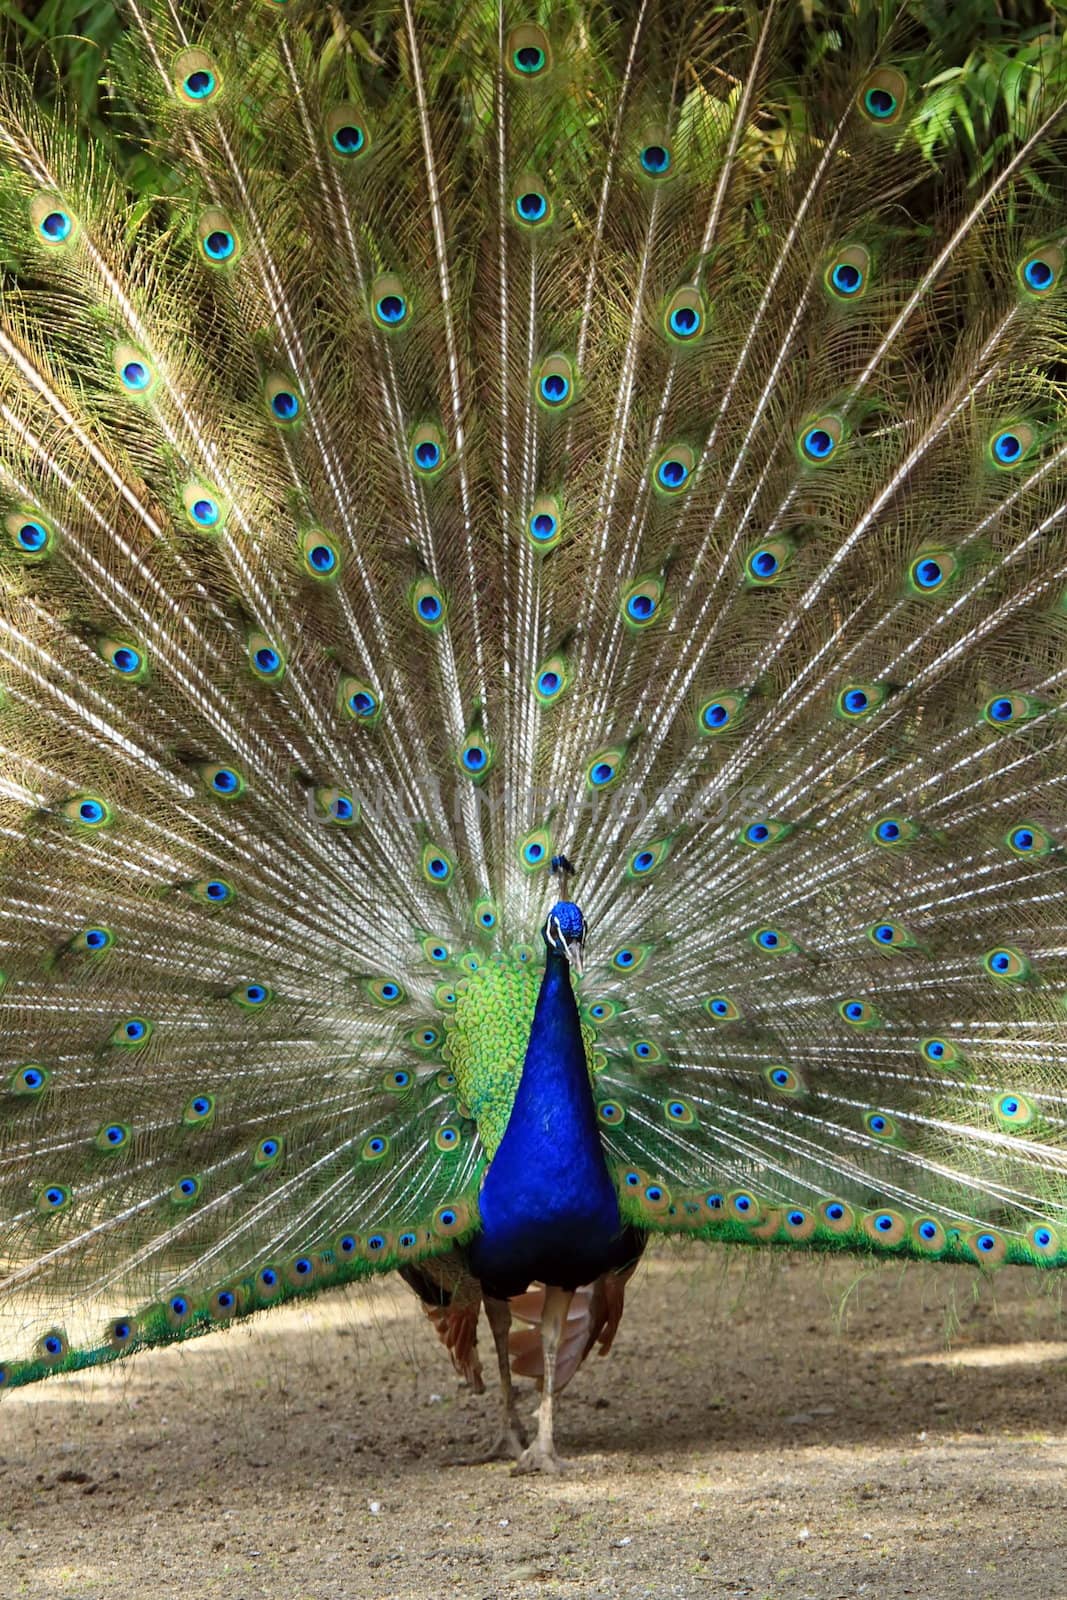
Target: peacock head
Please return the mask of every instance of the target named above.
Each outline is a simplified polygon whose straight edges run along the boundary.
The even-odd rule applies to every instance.
[[[550,912],[542,930],[542,934],[549,952],[563,956],[580,976],[582,972],[583,949],[586,929],[582,911],[576,903],[560,899]]]

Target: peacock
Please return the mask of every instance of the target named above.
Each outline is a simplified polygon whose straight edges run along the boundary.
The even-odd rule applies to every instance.
[[[114,143],[98,143],[10,68],[0,101],[0,1385],[81,1370],[379,1272],[401,1273],[472,1388],[484,1386],[476,1330],[484,1306],[500,1373],[504,1450],[522,1471],[556,1471],[555,1401],[584,1357],[616,1336],[627,1283],[649,1237],[967,1263],[1067,1267],[1067,653],[1067,58],[1054,30],[1033,48],[1012,89],[1018,115],[969,164],[948,136],[931,157],[947,70],[907,5],[859,4],[802,51],[791,6],[682,0],[343,0],[125,0],[105,79]],[[536,1438],[526,1438],[512,1372],[540,1381]]]

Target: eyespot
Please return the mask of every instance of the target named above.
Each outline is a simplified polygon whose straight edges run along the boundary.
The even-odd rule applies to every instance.
[[[798,437],[798,448],[802,459],[810,464],[824,464],[838,450],[844,438],[844,426],[839,418],[830,413],[815,419],[804,427]]]
[[[651,625],[660,613],[664,591],[663,580],[653,577],[636,580],[625,589],[621,598],[620,609],[623,621],[632,631],[639,631]]]
[[[120,1317],[108,1323],[104,1331],[104,1340],[116,1351],[126,1350],[130,1348],[134,1339],[135,1327],[130,1318]]]
[[[189,107],[197,107],[216,97],[221,86],[217,68],[212,58],[200,49],[188,49],[180,52],[172,63],[171,80],[178,100]]]
[[[836,714],[847,721],[855,721],[870,714],[881,706],[887,698],[888,690],[886,686],[872,683],[847,684],[837,695],[835,703]]]
[[[519,178],[512,195],[512,216],[524,228],[536,229],[552,220],[552,207],[545,185],[538,175],[528,173]]]
[[[472,908],[472,919],[476,927],[485,932],[489,932],[496,927],[498,920],[498,911],[493,901],[486,898],[478,900]]]
[[[966,1236],[965,1243],[973,1258],[985,1265],[995,1265],[1002,1261],[1006,1254],[1006,1241],[1002,1235],[991,1229],[983,1229]]]
[[[586,770],[586,782],[590,790],[602,791],[612,786],[619,777],[625,753],[622,749],[614,748],[601,751],[592,759]]]
[[[790,934],[777,927],[765,927],[755,930],[751,937],[753,944],[760,950],[769,954],[776,955],[796,952],[798,947]]]
[[[762,1208],[758,1200],[747,1191],[734,1191],[727,1197],[725,1210],[734,1220],[749,1224],[759,1223],[762,1216]]]
[[[929,595],[941,591],[956,574],[959,568],[959,562],[952,552],[945,550],[932,550],[924,553],[914,559],[909,567],[908,580],[911,590],[918,595]]]
[[[317,1275],[316,1263],[310,1253],[301,1253],[293,1258],[288,1264],[286,1275],[288,1281],[293,1288],[300,1289],[310,1287]]]
[[[642,146],[639,151],[638,156],[641,171],[647,176],[654,179],[667,176],[672,166],[672,154],[669,144],[655,140]]]
[[[118,344],[112,354],[113,368],[124,391],[135,398],[145,399],[155,386],[157,374],[153,365],[139,349],[127,344]]]
[[[171,1190],[169,1197],[172,1204],[180,1206],[187,1206],[193,1204],[200,1195],[202,1187],[200,1179],[194,1175],[186,1175],[178,1180]]]
[[[532,832],[519,842],[518,857],[523,870],[528,873],[543,869],[551,859],[552,852],[551,837],[547,830],[543,828]]]
[[[911,1240],[920,1251],[927,1254],[939,1254],[945,1249],[947,1242],[946,1230],[936,1219],[925,1217],[914,1220],[911,1226],[910,1233]]]
[[[907,98],[907,82],[900,73],[890,68],[881,68],[870,75],[860,92],[858,100],[861,111],[868,121],[876,125],[891,125],[900,119]]]
[[[134,1016],[126,1018],[117,1025],[109,1039],[112,1044],[128,1048],[135,1048],[147,1044],[153,1031],[151,1023],[146,1019]]]
[[[678,1125],[690,1126],[698,1121],[696,1113],[691,1104],[686,1100],[676,1097],[663,1102],[663,1109],[666,1121]]]
[[[237,894],[230,881],[220,878],[209,878],[196,881],[186,886],[190,894],[200,903],[215,906],[221,906],[232,902]]]
[[[453,1009],[458,1001],[458,996],[454,987],[450,983],[437,986],[434,992],[435,1003],[441,1008],[446,1010]]]
[[[564,354],[554,353],[545,359],[535,373],[535,397],[542,408],[549,410],[564,410],[574,398],[575,388],[574,370],[571,361]]]
[[[851,1231],[855,1224],[855,1216],[851,1206],[839,1199],[830,1199],[821,1203],[817,1210],[822,1223],[834,1234],[845,1234]]]
[[[439,886],[444,886],[451,880],[454,870],[454,864],[448,854],[435,845],[427,844],[424,848],[421,859],[423,876],[430,882]]]
[[[283,426],[289,426],[300,420],[303,412],[303,400],[293,379],[283,374],[274,374],[268,377],[264,387],[264,396],[269,415],[273,421]]]
[[[865,1214],[862,1219],[862,1226],[865,1233],[872,1242],[884,1247],[896,1246],[906,1237],[907,1225],[904,1218],[894,1211],[886,1209]]]
[[[721,691],[712,695],[700,705],[697,718],[698,727],[702,734],[719,735],[736,726],[743,708],[745,697],[737,692]]]
[[[402,1003],[407,998],[405,990],[398,980],[394,978],[380,978],[367,981],[366,989],[370,997],[378,1003],[388,1007],[393,1007]]]
[[[442,964],[448,962],[451,954],[450,947],[442,940],[432,937],[423,939],[421,948],[427,959],[437,964]]]
[[[100,955],[114,944],[114,935],[110,929],[100,926],[95,926],[82,930],[72,941],[70,946],[73,950],[93,955]]]
[[[778,582],[794,555],[796,546],[794,541],[785,537],[780,537],[762,544],[747,554],[745,561],[745,578],[750,585],[764,586]]]
[[[76,231],[76,219],[63,202],[53,195],[39,194],[32,200],[30,212],[38,242],[53,248],[73,241]]]
[[[424,478],[432,478],[438,474],[445,465],[446,455],[443,436],[438,428],[430,424],[424,424],[415,430],[411,436],[410,445],[410,458],[417,473]]]
[[[269,1135],[259,1142],[253,1157],[254,1165],[258,1168],[264,1168],[277,1164],[281,1159],[284,1153],[284,1139],[280,1136]]]
[[[215,1109],[215,1101],[213,1096],[204,1091],[193,1096],[184,1108],[182,1119],[186,1126],[195,1126],[207,1123],[213,1118]]]
[[[994,1110],[997,1118],[1001,1125],[1011,1129],[1019,1129],[1030,1127],[1037,1118],[1037,1109],[1033,1102],[1021,1093],[1013,1092],[999,1095],[994,1103]]]
[[[611,957],[611,964],[616,970],[631,973],[640,969],[647,959],[651,947],[646,945],[635,945],[627,944],[617,948]]]
[[[677,291],[668,302],[663,313],[663,326],[668,339],[675,344],[688,344],[696,342],[706,329],[707,316],[705,306],[699,291],[691,287],[686,287]]]
[[[659,458],[654,469],[653,479],[655,488],[661,493],[669,495],[679,493],[685,489],[694,470],[695,458],[692,450],[686,445],[676,445],[669,448]]]
[[[269,1298],[274,1296],[282,1286],[281,1277],[277,1269],[270,1264],[261,1269],[257,1275],[257,1287],[261,1295]]]
[[[470,1210],[463,1201],[448,1202],[439,1207],[434,1214],[431,1224],[433,1232],[442,1237],[452,1236],[461,1233],[470,1225]]]
[[[633,879],[646,879],[652,876],[669,858],[673,841],[671,838],[650,841],[636,849],[630,855],[626,874]]]
[[[356,158],[365,156],[370,146],[370,129],[362,109],[350,102],[343,102],[332,109],[325,121],[325,132],[331,154],[343,162],[350,162]]]
[[[987,702],[983,709],[983,716],[990,725],[998,729],[1004,729],[1028,720],[1037,715],[1044,709],[1044,703],[1030,696],[1016,693],[1008,693],[995,696]]]
[[[761,849],[782,841],[791,831],[790,825],[780,820],[769,818],[748,825],[738,835],[739,842],[751,848]]]
[[[598,1103],[597,1108],[597,1116],[599,1121],[608,1126],[617,1126],[622,1123],[625,1117],[625,1110],[617,1101],[605,1100]]]
[[[1050,243],[1028,253],[1019,262],[1016,269],[1019,285],[1025,297],[1031,299],[1045,297],[1059,285],[1064,263],[1064,249],[1058,244]]]
[[[983,966],[991,976],[1001,981],[1022,982],[1029,978],[1030,964],[1024,955],[1012,946],[1002,946],[989,951],[983,959]]]
[[[993,465],[1000,470],[1012,470],[1022,464],[1032,450],[1036,436],[1033,428],[1023,421],[1001,428],[991,437],[988,447],[989,457]]]
[[[876,1009],[866,1002],[856,999],[850,999],[841,1002],[837,1008],[839,1015],[852,1026],[861,1027],[869,1027],[879,1024],[882,1019]]]
[[[335,787],[324,789],[315,789],[314,794],[316,812],[328,825],[351,828],[360,820],[361,809],[358,801],[349,794]]]
[[[795,1096],[801,1093],[803,1089],[802,1081],[794,1070],[783,1065],[776,1065],[763,1068],[763,1076],[772,1089],[779,1093],[791,1096]]]
[[[736,1004],[726,996],[719,995],[708,998],[704,1003],[704,1009],[715,1021],[722,1022],[737,1020],[741,1014]]]
[[[437,1148],[444,1153],[452,1153],[458,1150],[461,1144],[461,1136],[458,1128],[452,1124],[445,1124],[436,1131],[434,1141]]]
[[[333,537],[318,529],[308,529],[301,537],[298,550],[301,567],[306,575],[318,581],[325,582],[335,581],[340,575],[342,563],[340,549]]]
[[[131,1131],[128,1126],[118,1123],[108,1123],[100,1128],[94,1141],[97,1148],[106,1153],[116,1153],[127,1145],[131,1136]]]
[[[508,36],[504,58],[507,69],[512,76],[524,82],[531,82],[545,77],[551,71],[552,57],[549,42],[544,30],[534,24],[527,24],[511,30]]]
[[[241,772],[234,766],[213,764],[200,767],[199,774],[207,790],[216,798],[228,801],[238,799],[245,792],[246,784]]]
[[[232,1288],[224,1287],[212,1294],[209,1306],[210,1313],[214,1318],[224,1321],[229,1319],[235,1315],[240,1307],[237,1294]]]
[[[46,1088],[51,1075],[47,1069],[36,1063],[29,1063],[15,1069],[8,1081],[8,1089],[10,1093],[25,1097],[36,1097]]]
[[[240,1008],[252,1010],[261,1008],[268,1004],[273,997],[273,993],[265,984],[254,982],[239,987],[231,992],[230,997]]]
[[[932,1037],[923,1041],[920,1047],[924,1059],[932,1065],[941,1069],[957,1064],[959,1060],[959,1052],[956,1046],[950,1042],[938,1037]]]
[[[208,265],[215,268],[232,266],[239,259],[240,247],[238,235],[228,215],[218,208],[212,208],[202,214],[197,224],[197,238],[201,259]]]
[[[494,747],[485,737],[484,732],[480,727],[476,726],[468,733],[464,744],[458,753],[458,763],[462,771],[477,782],[482,781],[493,765]]]
[[[534,692],[541,705],[546,706],[554,704],[570,685],[570,668],[565,656],[557,655],[550,658],[538,669],[534,682]]]
[[[444,624],[446,609],[443,596],[437,586],[430,578],[426,577],[418,581],[411,589],[409,598],[413,613],[417,621],[429,631],[440,632]]]
[[[870,926],[866,931],[868,939],[880,949],[892,949],[917,948],[917,942],[913,935],[902,925],[887,921],[883,921]]]
[[[368,1138],[364,1143],[361,1150],[362,1159],[369,1162],[376,1162],[381,1160],[388,1154],[390,1147],[390,1141],[386,1135],[376,1134]]]
[[[541,496],[534,501],[527,517],[525,527],[528,538],[534,547],[543,552],[555,547],[562,536],[562,515],[560,505],[557,499],[551,496]]]
[[[49,1214],[59,1212],[68,1206],[72,1198],[72,1191],[64,1185],[59,1183],[51,1183],[44,1186],[38,1195],[37,1200],[38,1209],[44,1213]]]
[[[1005,837],[1005,841],[1014,853],[1021,856],[1040,856],[1050,853],[1055,847],[1055,841],[1045,829],[1036,824],[1028,822],[1015,825]]]
[[[377,325],[386,332],[394,332],[405,326],[410,316],[410,307],[400,279],[393,274],[385,274],[376,279],[371,289],[371,302],[373,318]]]
[[[830,263],[824,276],[824,283],[831,296],[842,301],[859,300],[868,288],[870,272],[870,254],[863,246],[856,244],[842,249]]]
[[[38,1358],[50,1365],[56,1364],[68,1354],[69,1346],[66,1335],[59,1329],[52,1329],[45,1333],[36,1343],[35,1352]]]
[[[46,560],[53,552],[57,542],[56,531],[52,524],[37,511],[17,510],[5,516],[5,526],[15,550],[22,560],[31,563]]]
[[[1035,1252],[1042,1257],[1052,1257],[1058,1254],[1060,1247],[1059,1235],[1056,1230],[1046,1223],[1038,1223],[1031,1228],[1027,1236],[1028,1241]]]
[[[900,1134],[895,1120],[887,1114],[877,1111],[866,1112],[863,1119],[866,1131],[874,1137],[882,1141],[888,1142],[896,1139]]]

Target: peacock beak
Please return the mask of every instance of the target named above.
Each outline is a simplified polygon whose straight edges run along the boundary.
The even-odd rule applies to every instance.
[[[565,955],[570,965],[574,968],[577,975],[581,976],[583,972],[583,949],[581,941],[564,941]]]

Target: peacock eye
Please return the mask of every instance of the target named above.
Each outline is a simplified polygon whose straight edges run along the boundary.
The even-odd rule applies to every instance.
[[[515,209],[520,221],[529,224],[535,224],[544,220],[548,213],[548,202],[546,197],[543,193],[533,190],[529,190],[517,196],[515,203]]]
[[[351,156],[359,153],[363,148],[366,141],[363,129],[356,124],[346,123],[335,129],[332,135],[332,144],[335,151],[342,156]]]

